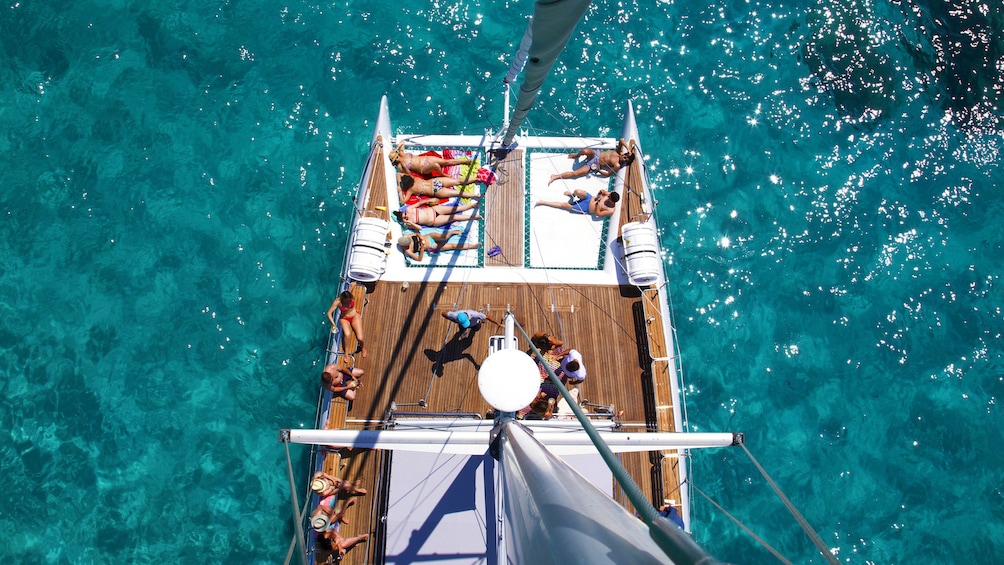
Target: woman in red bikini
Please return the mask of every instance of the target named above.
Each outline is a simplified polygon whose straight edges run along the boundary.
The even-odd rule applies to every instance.
[[[344,344],[344,336],[348,335],[350,328],[354,333],[357,339],[357,348],[355,352],[360,352],[365,359],[367,354],[364,346],[363,329],[361,318],[361,314],[355,309],[355,305],[351,291],[346,290],[339,295],[333,302],[327,312],[327,316],[332,325],[332,331],[335,331],[335,323],[332,315],[337,308],[340,312],[340,316],[339,321],[341,325],[343,340]]]

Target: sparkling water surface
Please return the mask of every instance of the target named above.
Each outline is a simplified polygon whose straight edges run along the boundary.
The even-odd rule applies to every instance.
[[[388,94],[394,126],[400,132],[478,132],[501,122],[499,83],[532,5],[529,1],[452,3],[11,2],[0,13],[0,157],[4,174],[0,229],[0,517],[2,562],[281,563],[293,534],[281,427],[312,425],[325,331],[324,313],[335,289],[353,194],[382,93]],[[656,186],[687,387],[691,429],[745,431],[748,447],[843,563],[998,563],[1004,553],[1004,459],[998,397],[1004,390],[1001,348],[1002,186],[1001,173],[1004,10],[999,3],[930,0],[812,2],[594,2],[528,121],[535,131],[617,135],[627,97],[633,97],[651,178]],[[824,561],[743,452],[734,449],[696,453],[693,483],[796,564]],[[705,500],[694,497],[695,538],[718,558],[736,563],[772,563],[772,556]],[[306,452],[291,448],[298,481],[306,474]]]

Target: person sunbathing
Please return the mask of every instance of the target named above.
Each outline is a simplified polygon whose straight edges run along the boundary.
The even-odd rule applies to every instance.
[[[406,227],[415,231],[421,231],[421,227],[440,227],[453,222],[463,221],[480,220],[481,216],[475,213],[463,215],[457,213],[472,209],[477,206],[477,203],[454,205],[456,204],[438,204],[439,200],[431,199],[416,204],[403,206],[398,210],[393,212],[394,216],[399,220],[403,222]]]
[[[546,392],[539,392],[537,396],[530,406],[530,412],[523,418],[527,420],[549,420],[553,418],[553,414],[555,407],[555,398],[548,396]]]
[[[400,142],[396,148],[388,153],[391,163],[403,173],[413,173],[426,176],[435,175],[446,175],[441,167],[446,166],[468,164],[472,162],[470,158],[452,159],[446,159],[441,157],[426,155],[413,155],[404,151],[404,143]]]
[[[469,198],[481,198],[480,194],[465,191],[453,187],[477,183],[477,178],[465,179],[455,179],[451,177],[440,177],[429,180],[416,178],[408,174],[398,173],[399,193],[402,202],[406,202],[413,196],[427,196],[441,198],[449,198],[459,196]]]
[[[334,562],[340,562],[344,557],[348,551],[358,544],[366,542],[369,537],[369,533],[347,538],[342,537],[336,529],[329,529],[321,533],[317,533],[316,542],[315,563],[325,563],[330,557],[334,557]]]
[[[563,341],[545,332],[537,332],[532,335],[530,340],[543,354],[555,348],[560,348],[564,343]]]
[[[311,515],[310,522],[312,528],[318,532],[323,532],[329,529],[334,529],[340,526],[340,524],[348,524],[348,520],[343,516],[350,506],[355,505],[355,500],[349,500],[345,502],[340,510],[336,510],[337,498],[333,496],[329,496],[322,499]]]
[[[586,161],[576,169],[562,173],[551,175],[548,185],[559,179],[571,179],[581,177],[592,173],[604,177],[609,177],[625,166],[630,165],[635,160],[635,143],[633,139],[628,145],[622,137],[618,142],[617,150],[598,153],[594,149],[585,148],[569,155],[570,160],[585,157]]]
[[[361,479],[351,482],[340,479],[322,471],[318,471],[312,478],[310,486],[312,491],[318,494],[319,497],[324,498],[335,496],[343,498],[347,498],[355,496],[364,496],[368,494],[367,490],[360,487]]]
[[[599,218],[610,216],[614,213],[616,204],[620,198],[618,193],[601,190],[595,196],[581,189],[577,189],[573,191],[565,191],[564,195],[569,197],[569,201],[561,201],[557,202],[538,200],[534,206],[544,206],[561,209],[581,214],[589,214]]]
[[[480,248],[480,243],[443,243],[455,235],[460,235],[462,231],[456,230],[447,232],[446,234],[436,233],[425,235],[419,233],[403,235],[398,241],[398,245],[403,248],[404,253],[416,261],[422,261],[426,252],[432,254],[447,251],[459,251],[476,249]]]

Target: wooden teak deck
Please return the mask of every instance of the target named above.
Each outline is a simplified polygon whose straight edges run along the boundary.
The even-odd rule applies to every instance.
[[[354,365],[366,371],[354,402],[335,399],[325,424],[327,428],[382,429],[391,410],[433,414],[486,414],[491,409],[478,392],[477,373],[488,354],[489,337],[503,334],[503,329],[490,321],[465,336],[457,325],[441,315],[455,309],[479,309],[500,322],[509,311],[529,335],[540,330],[555,336],[582,353],[589,376],[578,388],[589,412],[609,412],[626,431],[674,431],[674,396],[669,382],[673,351],[667,351],[670,336],[664,336],[658,291],[619,284],[536,282],[483,282],[485,277],[468,277],[463,267],[445,275],[418,280],[396,280],[392,274],[374,283],[353,286],[357,307],[361,311],[367,356],[353,355]],[[510,174],[485,192],[482,212],[485,216],[481,271],[519,267],[524,264],[525,204],[521,197],[526,172],[523,151],[511,153],[504,164]],[[347,537],[367,532],[379,536],[386,502],[380,498],[382,476],[387,464],[387,453],[368,450],[323,451],[325,471],[352,480],[361,479],[371,494],[350,509],[340,535]],[[624,454],[621,461],[654,505],[666,500],[679,500],[675,453]],[[621,199],[619,224],[648,219],[641,189],[641,165],[637,162],[626,174],[626,187]],[[388,200],[385,175],[373,175],[361,205],[368,215],[387,219]],[[377,538],[347,554],[345,563],[382,562],[381,546]],[[489,258],[484,249],[499,244],[507,253]],[[379,170],[385,157],[378,149],[369,165]],[[355,351],[354,337],[346,336],[345,351]],[[521,349],[527,350],[526,340],[517,332]],[[618,498],[632,511],[623,495]]]

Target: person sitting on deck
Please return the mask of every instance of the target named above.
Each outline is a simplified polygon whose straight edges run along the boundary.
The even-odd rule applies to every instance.
[[[433,254],[448,251],[458,251],[479,249],[480,243],[443,243],[450,238],[463,232],[457,230],[444,233],[435,233],[424,235],[420,233],[406,234],[399,238],[398,245],[403,248],[404,253],[417,262],[421,262],[426,252]]]
[[[577,419],[567,400],[562,395],[558,400],[556,406],[556,415],[557,419]],[[581,408],[581,404],[579,400],[580,390],[577,388],[573,388],[568,391],[573,400],[573,402]]]
[[[665,518],[673,523],[681,529],[685,530],[685,524],[677,509],[673,505],[666,504],[658,509],[658,512],[661,517]],[[640,513],[635,513],[636,517],[641,518]]]
[[[530,420],[547,420],[552,419],[555,405],[555,398],[549,396],[544,392],[540,392],[537,397],[530,405],[530,412],[525,415],[523,419]]]
[[[578,384],[583,382],[586,377],[586,370],[582,363],[582,357],[581,353],[574,349],[570,349],[565,354],[561,360],[561,367],[558,375],[562,380],[563,383],[570,384]]]
[[[310,485],[312,491],[318,494],[319,497],[324,498],[334,496],[342,498],[348,498],[354,496],[364,496],[368,494],[367,490],[360,487],[361,479],[351,483],[319,470],[312,478]]]
[[[542,353],[545,353],[556,347],[561,347],[564,342],[544,332],[538,332],[531,336],[531,342]]]
[[[368,540],[369,534],[364,534],[348,538],[344,538],[334,529],[329,529],[324,532],[317,534],[316,540],[315,563],[326,563],[330,556],[335,556],[335,562],[341,561],[348,551],[358,544]]]
[[[616,150],[597,153],[594,149],[585,148],[569,155],[570,160],[585,157],[586,161],[576,169],[562,173],[551,175],[548,185],[559,179],[571,179],[581,177],[591,173],[604,177],[609,177],[625,166],[632,164],[635,159],[635,143],[633,139],[628,145],[622,137],[618,142]]]
[[[337,308],[340,312],[339,322],[342,330],[342,341],[344,347],[344,341],[350,330],[355,334],[357,341],[357,345],[356,352],[360,352],[365,359],[367,353],[364,346],[363,329],[361,318],[361,313],[356,310],[353,296],[351,290],[346,290],[341,293],[332,303],[327,313],[327,316],[332,325],[332,332],[335,332],[335,323],[332,315]]]
[[[540,389],[547,397],[557,398],[560,394],[549,378],[547,367],[558,373],[562,359],[568,354],[563,348],[563,341],[543,332],[537,332],[531,338],[531,342],[541,353],[542,359],[536,357],[531,349],[526,352],[533,357],[539,369],[541,385]]]
[[[362,384],[358,380],[365,372],[361,369],[347,366],[343,361],[330,364],[324,367],[321,378],[322,382],[322,387],[336,395],[351,401],[355,400],[357,388]]]
[[[394,216],[410,229],[420,231],[422,227],[442,227],[452,222],[480,220],[481,216],[475,213],[460,216],[458,213],[477,207],[477,203],[463,204],[438,204],[439,200],[431,199],[411,205],[404,205],[398,210],[393,212]]]
[[[468,164],[472,162],[470,158],[450,159],[429,155],[412,155],[404,151],[404,143],[400,142],[396,148],[387,154],[393,166],[397,167],[402,173],[413,173],[426,176],[436,175],[445,176],[442,166],[447,166]]]
[[[463,186],[477,182],[477,178],[463,179],[455,179],[451,177],[441,177],[430,180],[422,179],[406,174],[398,174],[399,196],[402,202],[407,202],[413,196],[427,196],[441,198],[448,198],[460,196],[467,198],[481,198],[480,194],[472,192],[466,192],[453,187]]]
[[[327,530],[336,528],[342,523],[349,523],[344,517],[345,512],[355,503],[355,500],[349,500],[342,506],[341,510],[336,510],[337,498],[333,496],[329,496],[322,499],[311,515],[310,522],[312,528],[316,531],[323,532]]]
[[[456,310],[458,311],[443,312],[442,316],[447,319],[458,324],[463,331],[462,339],[467,337],[472,329],[477,330],[486,319],[501,327],[502,323],[481,312],[476,310]]]
[[[595,196],[581,189],[577,189],[573,191],[565,191],[564,195],[569,197],[569,201],[548,201],[538,200],[534,206],[544,206],[561,209],[580,214],[590,214],[596,217],[605,217],[610,216],[614,213],[616,204],[620,198],[618,193],[601,190]]]
[[[662,506],[659,510],[659,514],[675,524],[680,528],[685,530],[685,524],[676,507],[667,504]]]

